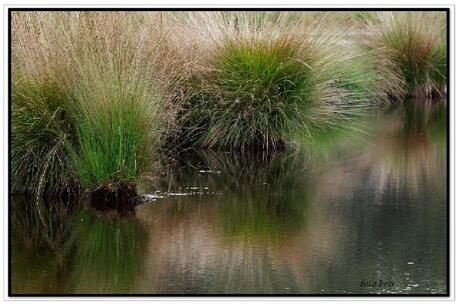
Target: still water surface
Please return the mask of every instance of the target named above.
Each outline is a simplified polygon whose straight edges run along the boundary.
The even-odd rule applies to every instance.
[[[446,293],[447,245],[447,195],[446,102],[409,101],[403,105],[389,106],[381,109],[363,124],[369,129],[357,136],[347,133],[336,136],[312,152],[287,152],[274,154],[238,155],[231,153],[196,152],[162,176],[158,182],[142,187],[145,192],[156,196],[151,201],[137,207],[135,213],[126,217],[109,216],[78,205],[64,206],[57,203],[36,203],[30,199],[15,197],[11,199],[12,242],[11,293],[49,293],[224,294],[299,294],[392,293],[427,294]]]

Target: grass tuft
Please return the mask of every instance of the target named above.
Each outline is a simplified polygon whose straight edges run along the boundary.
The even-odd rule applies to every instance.
[[[12,162],[14,189],[37,194],[59,194],[75,180],[90,192],[104,185],[131,184],[146,169],[147,161],[155,155],[165,131],[169,129],[168,119],[174,111],[168,102],[174,89],[174,81],[168,78],[167,70],[173,67],[174,58],[164,62],[170,53],[164,47],[161,29],[157,13],[45,12],[14,12],[13,17],[13,127],[12,131],[13,145]]]
[[[370,78],[363,65],[349,64],[358,60],[352,47],[342,41],[343,33],[339,32],[325,18],[314,18],[307,14],[291,14],[241,13],[223,14],[197,14],[182,17],[190,23],[183,27],[188,31],[184,36],[193,37],[190,48],[200,50],[195,53],[204,59],[197,59],[190,95],[183,108],[184,139],[203,147],[245,150],[272,149],[302,143],[311,143],[317,134],[328,128],[339,128],[354,112],[352,108],[358,109],[371,100]]]
[[[212,104],[212,123],[200,140],[204,146],[215,147],[237,147],[241,146],[276,147],[282,139],[286,139],[290,132],[296,129],[296,125],[302,122],[302,113],[308,111],[308,107],[312,104],[312,89],[315,81],[311,70],[304,67],[295,57],[296,49],[289,40],[282,40],[271,43],[262,42],[255,44],[248,42],[230,43],[221,49],[217,59],[216,70],[211,77],[210,84],[210,90],[216,92],[218,101]]]
[[[365,17],[367,26],[364,30],[365,36],[360,41],[369,52],[376,52],[375,56],[381,68],[387,71],[387,83],[395,83],[395,79],[400,78],[403,85],[400,93],[388,92],[394,95],[424,96],[445,95],[447,78],[446,70],[447,66],[446,31],[446,13],[434,12],[381,12]]]
[[[75,128],[74,119],[69,112],[67,101],[67,96],[60,84],[50,81],[40,83],[35,80],[31,80],[24,77],[16,80],[13,84],[13,92],[12,97],[14,105],[12,109],[12,133],[11,150],[12,188],[13,192],[31,192],[36,197],[43,194],[62,196],[70,196],[79,191],[69,157],[70,149]]]
[[[133,80],[118,80],[111,77],[112,73],[108,73],[91,82],[86,82],[79,87],[76,95],[78,104],[76,127],[77,131],[77,144],[73,159],[75,170],[84,188],[96,188],[100,186],[118,182],[133,183],[145,167],[149,158],[153,156],[153,151],[157,138],[154,134],[155,129],[154,118],[157,111],[154,107],[161,102],[161,97],[154,92],[150,94],[139,84],[133,84]],[[101,83],[97,83],[98,79]]]

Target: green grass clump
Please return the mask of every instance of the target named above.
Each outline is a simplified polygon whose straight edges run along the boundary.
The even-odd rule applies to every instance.
[[[366,36],[362,41],[366,49],[370,51],[380,50],[376,55],[380,62],[380,67],[387,67],[390,71],[389,75],[393,74],[393,80],[387,80],[394,83],[394,78],[400,78],[403,84],[400,95],[421,96],[443,95],[446,91],[447,74],[446,19],[445,13],[433,12],[387,12],[378,13],[367,19],[367,27],[364,31]]]
[[[35,197],[42,194],[57,195],[67,191],[67,195],[77,192],[75,178],[69,158],[69,151],[72,144],[75,127],[74,119],[69,111],[68,98],[61,85],[52,81],[40,83],[36,80],[18,77],[13,84],[12,97],[13,101],[12,116],[11,162],[12,178],[12,192],[32,192]]]
[[[127,183],[134,183],[152,156],[155,148],[155,142],[158,138],[154,135],[155,127],[152,114],[156,114],[155,105],[159,105],[161,98],[154,93],[150,96],[145,89],[131,80],[113,79],[108,72],[107,74],[82,85],[78,90],[77,100],[79,107],[76,124],[77,134],[77,149],[73,156],[74,168],[84,188],[95,188],[120,182]]]
[[[196,53],[207,60],[197,64],[195,76],[191,80],[193,94],[184,106],[183,123],[186,139],[190,139],[194,145],[205,147],[244,150],[272,149],[302,143],[311,143],[315,137],[326,129],[340,127],[356,109],[370,101],[372,79],[363,65],[350,64],[358,61],[353,49],[341,40],[343,33],[337,31],[323,18],[312,19],[309,15],[304,18],[300,15],[294,20],[287,14],[269,15],[262,13],[234,13],[230,15],[214,14],[187,16],[194,21],[186,29],[198,24],[202,32],[198,37],[195,33],[195,47],[202,48]],[[192,30],[187,36],[194,35]]]
[[[209,104],[208,110],[212,112],[212,123],[200,139],[206,147],[237,147],[241,146],[274,147],[283,139],[287,139],[290,133],[301,127],[303,121],[302,114],[306,112],[312,103],[312,89],[315,81],[312,71],[295,60],[296,51],[289,41],[278,41],[272,44],[259,43],[255,45],[249,42],[225,45],[217,60],[215,73],[211,76],[210,89],[218,94],[218,102]]]
[[[168,95],[166,88],[173,87],[165,71],[174,67],[172,58],[163,64],[169,53],[163,47],[162,37],[155,14],[78,12],[16,12],[13,16],[13,45],[12,163],[13,187],[15,191],[33,193],[37,195],[59,195],[71,187],[83,186],[89,192],[107,185],[132,184],[146,168],[147,162],[156,152],[162,136],[166,130],[171,107],[167,107]]]

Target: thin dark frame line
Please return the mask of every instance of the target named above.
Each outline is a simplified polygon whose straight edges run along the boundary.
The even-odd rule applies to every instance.
[[[367,7],[345,8],[334,8],[320,7],[316,8],[306,7],[305,8],[301,7],[286,8],[278,7],[264,7],[260,8],[246,7],[226,7],[222,8],[218,7],[196,7],[192,8],[180,7],[167,8],[161,7],[156,8],[154,7],[150,8],[144,7],[133,8],[125,7],[113,7],[109,8],[91,7],[72,8],[68,7],[43,8],[39,7],[36,8],[32,7],[11,7],[7,10],[14,11],[70,11],[145,11],[255,11],[259,12],[268,11],[311,11],[315,12],[356,11],[427,11],[431,12],[438,11],[447,11],[450,9],[444,7],[422,8],[409,8],[405,7],[399,8],[385,8]]]
[[[373,297],[381,296],[386,297],[431,297],[436,299],[440,297],[450,297],[450,207],[451,202],[450,193],[450,90],[451,83],[450,56],[450,7],[438,7],[410,8],[386,7],[382,8],[374,7],[336,8],[319,7],[317,8],[303,8],[295,7],[291,8],[273,7],[252,8],[236,7],[225,7],[165,8],[161,7],[144,8],[114,7],[110,8],[88,7],[74,8],[60,7],[50,8],[16,7],[12,6],[8,8],[8,297],[255,297]],[[33,294],[11,293],[11,217],[10,208],[11,184],[10,180],[11,174],[11,134],[12,80],[11,57],[12,48],[11,45],[11,13],[17,11],[50,11],[54,12],[69,11],[299,11],[303,12],[314,11],[328,12],[343,11],[425,11],[430,12],[439,11],[446,12],[446,28],[447,40],[446,44],[447,50],[447,89],[446,93],[447,107],[447,214],[447,251],[446,294],[410,294],[76,294],[61,293],[55,294]]]
[[[12,114],[11,110],[12,106],[12,80],[11,57],[12,50],[11,41],[11,15],[12,11],[8,8],[8,203],[7,207],[8,215],[8,296],[13,296],[11,289],[11,259],[12,255],[11,248],[12,235],[11,230],[11,211],[9,203],[10,203],[11,187],[11,180],[10,182],[11,174],[11,130]]]
[[[446,173],[447,177],[447,208],[446,215],[447,223],[446,227],[447,231],[447,270],[446,276],[447,280],[446,287],[446,294],[450,297],[450,262],[451,258],[450,253],[450,195],[450,101],[450,83],[451,79],[450,74],[451,73],[450,68],[450,10],[447,10],[446,19],[446,34],[447,40],[446,44],[447,50],[446,49],[447,63],[446,71],[447,77],[447,89],[446,93],[447,107],[447,135],[446,133],[447,141],[447,151],[446,149],[447,157],[447,169]]]

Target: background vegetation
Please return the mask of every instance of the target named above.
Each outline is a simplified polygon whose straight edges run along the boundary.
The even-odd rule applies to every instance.
[[[335,130],[346,128],[364,111],[378,103],[401,100],[408,95],[424,96],[443,95],[446,90],[446,19],[442,12],[353,12],[347,13],[295,12],[14,12],[12,17],[12,145],[11,156],[13,191],[41,196],[74,197],[85,191],[105,189],[110,193],[122,184],[135,186],[137,178],[171,153],[192,147],[245,151],[278,150],[287,147],[314,147],[318,138]]]

